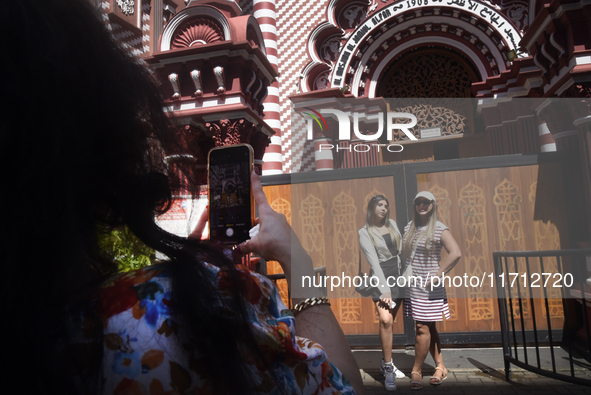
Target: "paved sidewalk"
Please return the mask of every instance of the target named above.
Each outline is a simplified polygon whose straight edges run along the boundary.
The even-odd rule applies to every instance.
[[[394,350],[393,360],[397,367],[406,374],[406,378],[397,380],[397,394],[412,393],[419,395],[439,393],[444,394],[482,395],[495,394],[520,395],[555,394],[570,395],[591,394],[591,387],[573,384],[541,376],[511,365],[512,376],[509,382],[505,378],[502,348],[471,348],[469,349],[444,349],[443,353],[445,364],[448,370],[448,377],[440,386],[433,386],[429,384],[429,379],[434,370],[433,360],[428,356],[423,368],[423,389],[419,391],[410,391],[410,374],[414,360],[414,351]],[[380,395],[393,393],[386,392],[383,386],[384,379],[379,370],[381,355],[381,350],[352,350],[361,370],[367,395]],[[575,367],[577,377],[591,379],[591,367],[587,364],[581,364]],[[567,371],[568,366],[562,359],[557,366],[558,372]]]

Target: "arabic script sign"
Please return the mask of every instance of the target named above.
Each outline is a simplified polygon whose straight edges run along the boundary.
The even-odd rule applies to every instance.
[[[518,43],[522,37],[520,33],[505,15],[487,4],[474,0],[403,0],[392,4],[377,12],[363,23],[351,34],[342,51],[337,61],[332,83],[332,87],[342,87],[344,83],[343,76],[348,67],[351,55],[355,53],[360,45],[373,29],[385,22],[409,10],[424,9],[432,7],[438,7],[445,6],[466,11],[487,21],[502,37],[507,42],[509,49],[514,51],[518,56],[521,52],[518,48]]]

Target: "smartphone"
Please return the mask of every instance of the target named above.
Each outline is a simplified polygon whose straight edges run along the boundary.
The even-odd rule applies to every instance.
[[[249,231],[254,225],[254,202],[250,179],[254,166],[254,150],[249,144],[236,144],[238,145],[225,146],[211,149],[208,154],[208,190],[210,239],[235,244],[241,243],[249,238]]]

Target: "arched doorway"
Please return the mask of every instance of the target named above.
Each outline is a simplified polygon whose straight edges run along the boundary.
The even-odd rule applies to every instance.
[[[467,98],[471,97],[470,88],[473,82],[481,81],[472,65],[460,55],[450,50],[442,48],[430,48],[409,52],[395,59],[386,70],[380,80],[377,91],[379,96],[387,98]]]

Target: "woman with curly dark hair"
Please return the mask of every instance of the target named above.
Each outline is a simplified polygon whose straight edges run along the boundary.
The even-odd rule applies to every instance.
[[[173,185],[162,156],[182,153],[163,108],[163,101],[149,71],[117,46],[85,0],[19,1],[6,2],[0,15],[0,33],[5,39],[1,88],[5,98],[0,119],[0,169],[5,188],[1,195],[3,235],[1,245],[4,280],[0,291],[6,310],[3,331],[2,354],[10,365],[5,386],[21,392],[40,394],[113,393],[165,393],[169,391],[200,393],[286,393],[310,391],[313,384],[320,390],[353,393],[353,387],[362,392],[360,375],[345,339],[327,303],[305,304],[296,319],[281,301],[271,281],[236,265],[213,244],[171,235],[155,225],[155,216],[170,207]],[[295,266],[302,275],[313,273],[312,262],[292,233],[287,221],[269,207],[256,174],[251,177],[260,214],[260,233],[239,249],[280,261],[288,278]],[[143,242],[170,258],[165,263],[129,273],[115,274],[116,266],[100,252],[97,233],[126,224]],[[314,346],[313,339],[325,347]]]

